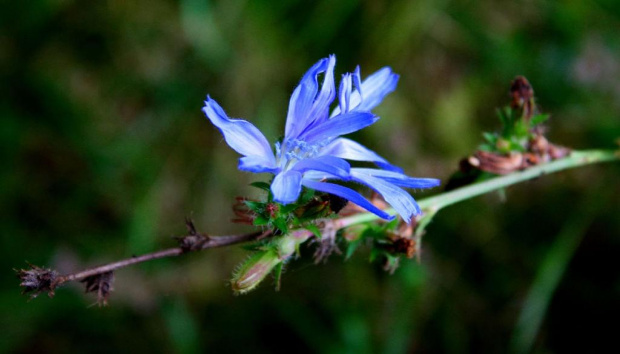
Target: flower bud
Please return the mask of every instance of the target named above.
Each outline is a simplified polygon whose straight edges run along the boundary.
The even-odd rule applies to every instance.
[[[259,251],[246,260],[235,273],[230,283],[235,294],[243,294],[252,290],[282,261],[275,250],[269,249],[270,250]]]

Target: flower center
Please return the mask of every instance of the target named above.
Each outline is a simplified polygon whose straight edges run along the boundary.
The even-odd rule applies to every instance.
[[[276,142],[275,146],[278,163],[282,170],[285,171],[293,167],[295,163],[304,159],[312,158],[317,156],[322,148],[326,146],[330,141],[330,139],[316,143],[310,144],[305,141],[297,139],[285,139],[281,145],[280,142]]]

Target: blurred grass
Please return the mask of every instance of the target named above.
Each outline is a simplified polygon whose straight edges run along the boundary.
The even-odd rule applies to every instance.
[[[595,193],[595,197],[590,197],[588,202],[578,208],[568,219],[539,265],[536,276],[522,306],[513,334],[511,343],[513,352],[518,353],[525,353],[530,352],[548,308],[554,292],[567,269],[570,261],[584,236],[589,225],[594,216],[601,208],[601,204],[608,198],[604,195]]]
[[[191,215],[202,231],[220,235],[245,230],[228,222],[233,196],[255,193],[246,185],[257,177],[236,171],[236,156],[199,111],[208,92],[233,116],[249,119],[273,140],[281,135],[289,96],[304,71],[319,58],[336,53],[338,75],[360,64],[364,76],[387,64],[402,76],[398,88],[376,111],[384,118],[374,126],[354,136],[415,176],[447,177],[461,157],[477,146],[482,131],[497,128],[493,108],[506,104],[508,84],[515,75],[526,75],[534,87],[541,107],[552,114],[549,135],[554,142],[580,148],[611,148],[620,131],[620,6],[614,1],[363,1],[149,1],[80,3],[75,1],[39,0],[7,3],[0,13],[0,113],[3,122],[0,132],[0,220],[2,226],[1,289],[0,352],[190,352],[194,351],[265,352],[282,351],[284,337],[300,352],[506,352],[525,297],[560,229],[601,190],[610,196],[620,195],[618,164],[563,173],[509,189],[505,204],[492,194],[442,211],[428,228],[421,265],[407,261],[394,276],[388,276],[358,255],[344,263],[337,259],[317,268],[304,261],[291,263],[279,294],[266,285],[249,296],[233,297],[225,282],[244,253],[234,248],[144,265],[117,274],[116,291],[107,309],[87,308],[95,300],[74,287],[59,289],[56,299],[25,300],[10,269],[24,266],[24,260],[66,271],[172,245],[170,236],[184,233],[183,218]],[[612,261],[620,249],[620,200],[613,198],[592,219],[554,294],[531,349],[539,353],[611,346],[616,334],[601,321],[619,314],[620,274]]]

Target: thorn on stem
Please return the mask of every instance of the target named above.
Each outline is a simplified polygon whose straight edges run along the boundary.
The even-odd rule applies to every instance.
[[[188,230],[188,235],[174,238],[179,242],[179,246],[183,251],[185,253],[192,251],[196,251],[202,249],[202,246],[209,240],[208,236],[198,233],[193,222],[190,218],[186,218],[185,222]]]
[[[186,217],[185,220],[185,222],[188,232],[189,235],[197,235],[197,232],[194,224],[192,219],[188,217]]]

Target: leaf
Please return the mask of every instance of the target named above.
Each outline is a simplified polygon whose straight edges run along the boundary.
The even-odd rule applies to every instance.
[[[260,181],[258,181],[250,184],[250,186],[252,186],[262,190],[269,191],[270,191],[270,186],[268,183]]]
[[[294,204],[280,205],[280,213],[285,215],[295,210],[299,207],[299,206],[300,205],[292,203]]]
[[[495,145],[497,141],[498,138],[496,134],[487,132],[483,132],[483,138],[490,144]]]
[[[315,195],[315,191],[313,189],[305,188],[304,186],[299,202],[299,204],[304,205],[308,203],[314,196]]]
[[[400,220],[398,219],[400,218],[394,218],[394,219],[384,224],[382,228],[383,231],[391,230],[395,230],[397,227]]]
[[[268,224],[269,223],[269,219],[259,215],[254,219],[253,224],[255,226],[264,226]]]
[[[248,200],[245,200],[244,202],[246,206],[256,213],[262,213],[265,207],[265,203]]]
[[[281,287],[281,277],[283,272],[284,262],[280,262],[274,269],[273,272],[274,272],[275,284],[275,291],[279,291]]]
[[[321,234],[320,230],[318,226],[314,224],[309,224],[304,227],[309,231],[312,232],[315,237],[317,237],[317,239],[321,239]]]
[[[283,234],[287,234],[288,232],[288,224],[285,219],[281,218],[277,218],[273,220],[273,225],[280,230]]]
[[[348,260],[353,254],[357,249],[361,243],[362,239],[361,238],[355,241],[349,242],[348,242],[346,251],[345,256],[345,260]]]
[[[550,115],[548,114],[537,114],[532,117],[530,121],[530,126],[533,127],[546,121],[550,118]]]
[[[524,121],[521,120],[514,123],[514,136],[521,138],[527,137],[529,134],[529,125]]]
[[[483,144],[478,147],[478,150],[489,152],[494,152],[495,150],[495,144],[492,145],[488,144]]]

